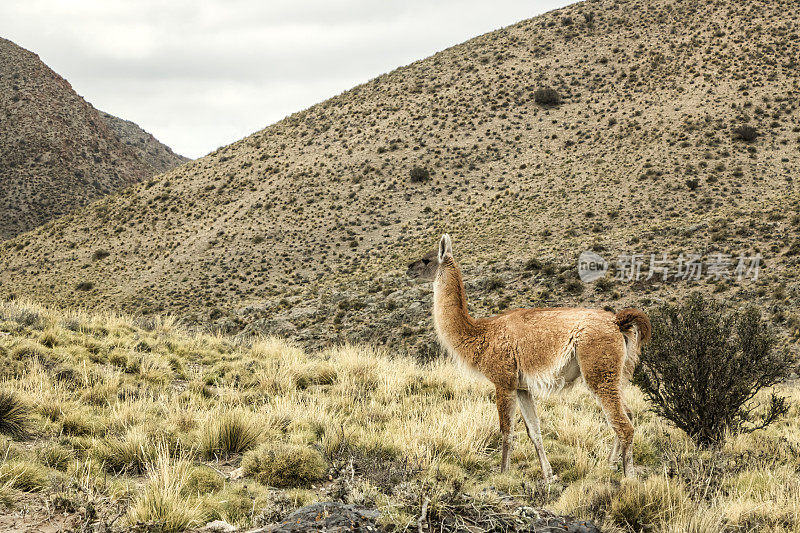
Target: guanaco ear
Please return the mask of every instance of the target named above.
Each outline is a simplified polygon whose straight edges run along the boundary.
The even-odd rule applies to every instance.
[[[452,255],[452,244],[450,236],[448,234],[444,234],[440,240],[438,257],[440,264],[444,259],[447,254]]]

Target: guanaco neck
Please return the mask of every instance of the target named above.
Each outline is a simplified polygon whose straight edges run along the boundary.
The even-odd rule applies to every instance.
[[[438,335],[443,344],[453,353],[472,365],[477,366],[478,353],[474,349],[481,343],[475,342],[480,335],[480,329],[477,323],[468,313],[466,295],[462,275],[459,267],[452,257],[446,257],[439,267],[434,282],[434,324]]]

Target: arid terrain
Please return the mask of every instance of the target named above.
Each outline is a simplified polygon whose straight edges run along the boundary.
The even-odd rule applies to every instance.
[[[674,299],[698,287],[730,300],[757,300],[792,335],[798,322],[791,300],[796,298],[800,219],[795,178],[800,168],[800,112],[798,108],[800,40],[790,21],[800,17],[796,2],[603,1],[579,3],[477,38],[377,78],[208,155],[5,243],[0,256],[0,295],[30,296],[47,303],[143,313],[167,313],[232,332],[251,331],[299,335],[308,347],[371,339],[424,352],[429,344],[429,291],[405,280],[405,266],[430,249],[444,230],[453,234],[478,314],[512,306],[577,303],[618,307]],[[613,282],[583,287],[574,273],[579,252],[591,248],[612,259],[625,254],[760,254],[765,258],[757,283],[726,280]],[[534,96],[547,86],[556,90],[560,102]],[[747,124],[754,135],[736,133]]]
[[[177,155],[134,124],[98,111],[77,94],[68,82],[45,65],[37,55],[5,39],[0,38],[0,191],[0,240],[11,238],[113,192],[188,161]]]
[[[638,386],[624,388],[633,415],[635,478],[626,479],[606,462],[614,435],[585,385],[541,400],[542,433],[556,482],[543,483],[537,454],[518,417],[510,472],[499,474],[500,440],[493,386],[442,357],[431,320],[432,286],[420,275],[431,266],[420,261],[447,231],[463,270],[470,313],[478,317],[517,307],[577,305],[618,310],[631,305],[652,314],[659,304],[685,301],[694,291],[736,308],[753,303],[776,330],[779,347],[799,356],[800,178],[800,3],[788,1],[587,0],[481,36],[371,80],[194,161],[185,161],[135,125],[95,110],[32,54],[0,39],[0,112],[27,128],[21,137],[0,114],[0,188],[0,256],[0,531],[185,531],[219,519],[242,530],[273,527],[307,504],[334,502],[368,514],[367,525],[386,531],[539,531],[549,521],[590,520],[604,532],[800,532],[800,394],[795,370],[776,389],[787,407],[763,430],[732,433],[704,448],[661,416]],[[579,278],[578,256],[590,249],[610,263],[610,273],[588,284]],[[696,276],[661,277],[664,253],[672,270],[693,254],[706,268]],[[767,388],[746,405],[757,416],[772,402]],[[641,259],[628,280],[615,260],[626,254]],[[758,271],[738,271],[738,257],[760,258]],[[38,121],[42,101],[56,113]]]
[[[275,523],[297,508],[315,501],[338,501],[380,511],[379,525],[389,531],[417,531],[421,515],[434,531],[528,531],[542,508],[593,520],[605,531],[770,531],[800,531],[800,480],[797,475],[800,445],[800,393],[795,385],[780,388],[793,404],[789,414],[765,430],[731,437],[717,450],[698,449],[682,432],[653,414],[635,386],[624,391],[638,427],[633,447],[638,479],[625,480],[605,462],[612,435],[596,402],[584,386],[541,401],[544,443],[558,481],[544,485],[536,454],[519,417],[511,471],[499,475],[499,435],[491,385],[460,373],[448,359],[421,365],[410,358],[367,347],[348,346],[308,353],[290,342],[264,337],[244,346],[225,336],[188,334],[168,320],[56,311],[25,303],[0,303],[0,410],[4,436],[0,438],[0,503],[13,506],[0,519],[0,530],[9,531],[110,526],[111,530],[179,531],[220,519],[244,529]],[[9,432],[8,420],[23,420],[20,432]]]

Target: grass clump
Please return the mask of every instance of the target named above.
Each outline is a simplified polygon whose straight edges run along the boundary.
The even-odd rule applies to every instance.
[[[245,411],[231,411],[220,414],[215,413],[208,421],[200,436],[200,451],[207,459],[225,457],[230,455],[247,451],[256,446],[262,433],[260,425],[252,413]]]
[[[6,485],[10,488],[20,490],[26,492],[37,492],[45,489],[48,485],[48,472],[46,468],[38,463],[22,459],[16,459],[5,462],[0,466],[0,484]]]
[[[148,464],[154,460],[156,450],[145,433],[139,429],[135,429],[128,432],[124,438],[114,438],[100,441],[94,449],[97,457],[108,471],[115,473],[127,472],[139,474],[144,473]]]
[[[30,420],[30,408],[20,399],[18,395],[10,391],[0,390],[0,433],[8,435],[15,438],[21,438],[26,434],[26,430]]]
[[[658,523],[669,523],[674,517],[684,515],[690,504],[687,495],[681,486],[662,476],[656,475],[643,482],[638,480],[625,480],[619,492],[613,496],[610,508],[609,516],[613,522],[630,530],[637,531],[649,531]]]
[[[217,472],[206,466],[197,466],[190,469],[184,487],[184,493],[187,495],[199,495],[217,492],[224,487],[224,480]]]
[[[40,462],[46,466],[61,471],[66,471],[69,465],[75,458],[74,452],[68,448],[57,443],[50,442],[37,451],[37,456]]]
[[[129,524],[136,526],[144,526],[148,530],[175,533],[200,525],[206,517],[198,501],[185,497],[185,489],[189,478],[190,464],[182,460],[173,461],[165,449],[160,449],[155,463],[148,467],[149,479],[144,489],[131,505],[127,517]]]
[[[756,128],[752,126],[748,125],[742,125],[737,127],[733,130],[734,138],[750,143],[754,142],[758,136],[758,132]]]
[[[327,466],[325,460],[318,451],[308,446],[288,443],[264,443],[256,449],[245,454],[242,461],[242,467],[246,475],[250,476],[260,483],[271,486],[280,487],[297,487],[307,485],[324,477]]]

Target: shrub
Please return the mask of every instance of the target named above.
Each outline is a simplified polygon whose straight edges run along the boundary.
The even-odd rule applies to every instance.
[[[734,135],[737,139],[742,140],[746,142],[753,142],[757,139],[758,135],[756,128],[748,125],[741,125],[733,130]]]
[[[506,284],[504,280],[498,276],[492,276],[486,280],[485,285],[485,289],[488,291],[494,291],[499,290],[505,288]]]
[[[75,289],[81,291],[89,291],[93,289],[94,285],[92,282],[84,281],[76,284]]]
[[[326,470],[326,462],[319,452],[307,446],[284,443],[265,443],[258,448],[244,455],[242,462],[242,467],[246,475],[254,477],[256,481],[265,485],[280,487],[297,487],[323,478]]]
[[[410,178],[412,182],[422,182],[426,181],[430,179],[430,171],[424,168],[420,167],[413,167],[410,172]]]
[[[103,259],[109,256],[110,252],[106,250],[102,249],[99,249],[94,252],[92,256],[92,260],[95,261]]]
[[[754,414],[755,406],[753,399],[758,392],[785,379],[793,364],[787,351],[776,349],[776,335],[761,319],[759,311],[753,307],[739,312],[727,312],[721,304],[705,300],[701,294],[694,294],[682,305],[674,306],[665,304],[652,314],[653,332],[652,340],[643,353],[635,379],[653,405],[655,412],[673,422],[699,444],[708,445],[720,442],[726,431],[747,432],[765,427],[788,410],[785,399],[773,393],[768,407],[758,421]]]
[[[22,437],[26,434],[26,430],[30,417],[30,409],[18,396],[11,392],[0,390],[0,433],[6,434],[16,438]]]
[[[543,87],[536,90],[534,94],[534,101],[538,104],[544,106],[558,106],[561,102],[561,98],[558,92],[554,89],[550,87]]]
[[[539,270],[542,268],[542,264],[540,260],[536,258],[531,258],[524,263],[523,269],[526,271],[530,271]]]

